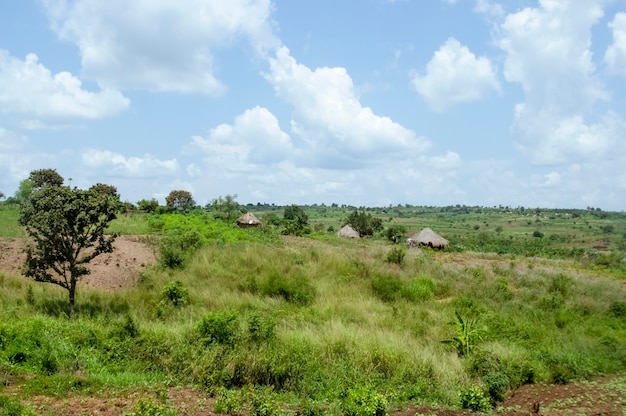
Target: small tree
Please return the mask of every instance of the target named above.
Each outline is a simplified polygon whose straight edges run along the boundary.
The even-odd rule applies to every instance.
[[[308,216],[301,207],[295,205],[291,205],[286,207],[284,211],[283,218],[283,234],[290,235],[301,235],[310,233],[310,229],[308,226]]]
[[[195,202],[190,192],[185,190],[173,190],[166,198],[166,204],[167,208],[171,211],[181,211],[185,212],[190,210],[195,207]]]
[[[153,198],[149,200],[143,199],[137,202],[137,207],[138,209],[146,212],[149,213],[156,211],[159,206],[159,205],[158,201],[154,198]]]
[[[112,251],[115,235],[105,236],[104,232],[108,225],[116,216],[116,212],[119,205],[119,199],[105,195],[93,189],[87,190],[74,189],[64,186],[45,186],[35,191],[21,206],[19,221],[33,241],[26,249],[26,259],[23,274],[37,281],[56,284],[66,289],[69,295],[68,315],[73,316],[77,283],[81,277],[90,273],[85,265],[98,255]]]
[[[213,200],[210,206],[214,212],[214,218],[221,219],[227,222],[233,222],[237,220],[245,210],[236,200],[237,196],[236,194],[234,195],[227,195],[222,198],[221,196]]]
[[[354,211],[346,220],[343,225],[349,224],[362,236],[372,236],[374,232],[379,231],[383,229],[382,222],[379,218],[374,218],[371,214],[364,211]]]
[[[385,234],[386,238],[396,244],[403,240],[404,235],[406,232],[406,227],[402,225],[398,224],[394,224],[385,230]]]

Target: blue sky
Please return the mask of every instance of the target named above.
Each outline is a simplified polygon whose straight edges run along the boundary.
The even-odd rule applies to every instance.
[[[123,200],[160,199],[175,189],[186,189],[201,206],[220,196],[236,194],[239,203],[389,205],[494,205],[625,210],[626,198],[626,0],[510,0],[502,3],[490,0],[162,0],[4,0],[0,7],[0,191],[9,197],[32,169],[54,168],[74,186],[87,187],[98,182],[116,185]]]

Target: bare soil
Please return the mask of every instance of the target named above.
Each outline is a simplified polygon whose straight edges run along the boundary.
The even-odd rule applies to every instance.
[[[498,415],[535,415],[554,416],[567,415],[596,416],[626,416],[626,376],[603,378],[588,382],[578,382],[565,385],[524,385],[497,407],[492,414]],[[164,402],[165,406],[176,409],[177,415],[213,415],[213,401],[204,391],[191,388],[169,388],[163,398],[147,392],[130,391],[106,392],[95,395],[71,395],[67,397],[32,396],[21,403],[45,414],[66,415],[70,416],[87,415],[116,416],[132,411],[138,400],[146,398],[154,403]],[[113,253],[100,255],[90,263],[90,273],[81,283],[95,289],[109,292],[123,290],[134,286],[142,270],[156,260],[154,246],[146,236],[120,236],[116,241]],[[23,250],[26,244],[24,239],[0,239],[0,273],[20,275],[25,256]],[[412,405],[389,412],[394,416],[458,416],[479,414],[466,410],[454,410]],[[14,385],[0,390],[3,395],[25,397],[19,392],[20,386]],[[456,258],[460,262],[473,261],[466,258]],[[481,262],[490,262],[481,258]]]
[[[92,260],[88,266],[90,274],[82,278],[81,284],[91,288],[109,292],[126,289],[135,285],[141,271],[147,266],[155,262],[155,252],[149,236],[119,236],[114,243],[114,249],[112,253],[104,253]],[[28,241],[24,239],[17,238],[13,239],[0,239],[0,272],[10,275],[21,275],[23,265],[25,258],[24,249]]]

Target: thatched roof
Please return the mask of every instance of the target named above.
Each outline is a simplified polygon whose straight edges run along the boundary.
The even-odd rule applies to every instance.
[[[242,227],[244,227],[257,226],[261,224],[261,222],[253,213],[249,212],[247,212],[247,213],[243,215],[237,220],[237,224]]]
[[[423,228],[420,232],[415,234],[408,239],[416,245],[422,245],[429,246],[433,248],[442,248],[446,247],[450,242],[429,228]]]
[[[347,238],[360,238],[360,234],[353,228],[348,224],[343,227],[337,232],[337,236]]]

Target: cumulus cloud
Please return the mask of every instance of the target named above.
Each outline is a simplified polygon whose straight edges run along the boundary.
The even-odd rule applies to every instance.
[[[337,167],[344,163],[348,165],[370,163],[380,158],[400,153],[419,153],[429,145],[426,141],[388,117],[376,115],[371,108],[363,106],[355,92],[352,80],[345,69],[341,67],[324,67],[313,70],[295,60],[286,47],[281,47],[270,61],[270,72],[264,76],[273,85],[278,97],[293,106],[292,131],[306,142],[310,157],[317,157],[317,163],[328,163]]]
[[[60,72],[53,75],[50,70],[39,62],[37,55],[29,53],[23,61],[12,56],[6,51],[0,49],[0,85],[2,85],[2,94],[0,94],[0,113],[9,114],[9,113],[45,119],[74,118],[96,119],[113,115],[128,108],[130,101],[118,91],[110,89],[104,89],[95,93],[83,89],[80,80],[68,72]],[[40,127],[46,125],[40,120],[30,120],[29,122]]]
[[[500,4],[492,2],[488,0],[477,0],[474,9],[475,12],[498,18],[504,15],[504,9]]]
[[[221,162],[224,168],[233,170],[236,165],[248,163],[257,164],[275,164],[290,156],[293,148],[289,135],[281,130],[277,119],[268,109],[257,106],[247,110],[241,115],[237,117],[232,125],[222,124],[212,129],[206,138],[198,136],[193,136],[193,145],[202,150],[206,158],[212,159],[214,163]]]
[[[591,49],[591,28],[603,15],[602,0],[588,1],[583,3],[572,0],[541,0],[538,8],[526,8],[508,15],[500,27],[499,46],[507,53],[504,65],[504,76],[508,81],[521,84],[525,95],[525,101],[517,105],[515,111],[514,133],[519,148],[525,152],[534,163],[553,164],[599,157],[607,154],[624,130],[624,123],[615,113],[594,114],[594,103],[607,100],[609,95],[595,73]]]
[[[91,149],[87,149],[82,152],[81,159],[85,168],[98,170],[109,176],[115,176],[139,178],[147,178],[165,176],[174,174],[178,172],[179,166],[176,159],[164,160],[160,160],[151,155],[145,155],[142,157],[127,157],[123,155],[105,150]]]
[[[500,86],[496,74],[496,69],[487,57],[476,57],[469,49],[454,38],[449,38],[434,55],[428,64],[424,75],[415,74],[411,82],[414,88],[435,111],[443,111],[448,107],[457,103],[467,102],[480,100],[492,91],[500,91]]]
[[[604,57],[606,63],[612,72],[626,76],[626,13],[622,12],[623,13],[617,13],[612,21],[609,25],[613,32],[613,43],[608,47]]]
[[[247,39],[259,53],[263,54],[279,43],[272,33],[270,17],[272,10],[271,0],[188,0],[184,2],[169,0],[138,0],[130,2],[125,0],[98,1],[94,0],[42,0],[48,12],[53,29],[60,38],[75,43],[81,51],[83,73],[105,87],[123,89],[127,88],[166,92],[197,93],[216,95],[222,94],[225,88],[215,75],[214,53],[221,48],[227,47],[242,38]]]

